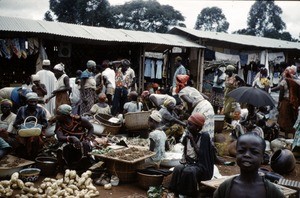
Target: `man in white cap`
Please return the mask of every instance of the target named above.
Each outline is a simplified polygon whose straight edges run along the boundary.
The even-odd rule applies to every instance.
[[[36,75],[38,75],[40,79],[40,83],[44,84],[46,86],[47,92],[46,98],[49,98],[54,90],[55,88],[55,83],[57,80],[53,72],[51,71],[50,70],[51,65],[49,60],[43,60],[43,69],[37,72]],[[52,100],[45,104],[45,107],[50,113],[52,115],[54,114],[55,104],[55,100]]]

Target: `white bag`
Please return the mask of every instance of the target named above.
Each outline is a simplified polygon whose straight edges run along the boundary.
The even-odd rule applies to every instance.
[[[26,137],[39,136],[41,133],[42,125],[38,124],[37,123],[37,118],[34,116],[28,116],[24,121],[23,125],[22,123],[21,126],[21,127],[18,132],[18,135],[22,137]],[[27,122],[28,118],[33,118],[36,120],[34,121]]]

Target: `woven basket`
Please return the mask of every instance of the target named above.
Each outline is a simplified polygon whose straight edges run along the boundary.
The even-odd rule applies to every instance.
[[[108,121],[109,119],[113,117],[113,116],[105,114],[97,114],[93,117],[97,120],[104,126],[105,126],[105,128],[102,133],[103,134],[109,134],[113,135],[118,134],[119,131],[122,125],[121,121],[120,123],[115,123]]]
[[[129,163],[121,162],[122,161],[110,160],[106,159],[104,160],[108,171],[112,174],[117,176],[119,178],[120,182],[133,182],[137,180],[137,170],[143,163],[144,165],[144,160],[141,161],[133,164]]]
[[[135,131],[139,130],[148,129],[148,119],[151,113],[151,111],[144,111],[140,112],[131,112],[124,114],[125,124],[126,129],[129,131]]]
[[[162,185],[162,184],[164,177],[163,175],[156,175],[146,174],[138,172],[137,173],[138,181],[138,185],[142,188],[146,190],[148,190],[150,186],[158,186]]]

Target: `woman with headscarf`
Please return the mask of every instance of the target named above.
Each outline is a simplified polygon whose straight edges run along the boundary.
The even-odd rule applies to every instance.
[[[92,138],[94,130],[93,126],[87,119],[82,117],[78,115],[71,115],[72,109],[71,105],[63,104],[57,108],[55,133],[56,133],[60,146],[57,156],[60,170],[62,171],[65,164],[69,166],[76,166],[73,168],[88,168],[86,167],[80,167],[79,165],[85,166],[87,161],[87,153],[91,151],[91,146],[89,142]]]
[[[90,111],[93,114],[106,114],[110,115],[111,114],[111,110],[110,106],[106,103],[107,99],[106,94],[102,93],[100,93],[98,99],[99,97],[99,102],[93,105]]]
[[[71,89],[69,81],[69,77],[66,75],[64,70],[65,68],[64,64],[60,63],[54,66],[54,73],[57,79],[55,89],[52,93],[51,97],[45,100],[46,104],[51,99],[54,97],[56,97],[56,104],[55,102],[56,109],[62,104],[71,104],[69,96],[69,91],[70,93]]]
[[[147,90],[146,90],[142,92],[141,97],[141,101],[143,105],[143,111],[148,111],[154,108],[154,106],[152,102],[151,102],[149,98],[150,94],[151,93]]]
[[[226,76],[225,71],[226,67],[223,65],[221,65],[221,66],[217,68],[215,73],[213,83],[211,95],[210,100],[211,103],[214,108],[215,114],[216,114],[222,110],[224,101],[224,96],[225,78]]]
[[[200,92],[196,89],[192,87],[187,86],[178,93],[179,96],[184,103],[184,105],[192,116],[193,114],[197,113],[201,113],[204,117],[205,115],[205,122],[202,130],[203,132],[207,132],[210,136],[212,139],[214,136],[214,114],[215,116],[214,110],[210,102],[204,98]]]
[[[182,135],[184,131],[184,127],[186,126],[186,123],[180,120],[179,116],[178,116],[174,110],[176,105],[176,100],[173,98],[169,98],[165,100],[162,107],[159,111],[162,117],[162,119],[161,123],[165,132],[168,137],[174,137],[177,141],[178,142]]]
[[[181,89],[182,90],[187,84],[189,79],[189,76],[187,75],[177,75],[176,78],[176,87],[175,91],[177,95]]]
[[[292,133],[294,136],[295,130],[293,127],[297,119],[298,108],[296,110],[290,100],[290,94],[292,94],[289,90],[289,80],[294,78],[293,77],[290,66],[289,68],[288,66],[284,71],[282,77],[283,75],[283,79],[280,81],[279,86],[280,91],[279,92],[278,110],[279,112],[277,122],[279,125],[281,130],[285,132],[285,137],[288,138],[288,133]]]
[[[21,124],[23,124],[26,118],[30,116],[32,116],[36,118],[37,119],[28,119],[27,122],[34,121],[38,120],[37,121],[37,125],[38,124],[42,126],[42,132],[40,136],[22,137],[18,135],[16,137],[19,143],[18,147],[16,150],[17,155],[26,159],[33,160],[35,159],[42,148],[43,144],[42,135],[44,130],[48,125],[48,123],[45,110],[42,107],[38,106],[38,100],[39,98],[36,93],[32,92],[26,94],[27,101],[27,105],[19,108],[15,121],[13,125],[17,130],[21,129]]]
[[[214,151],[211,142],[210,137],[208,133],[202,131],[202,128],[205,122],[205,117],[200,113],[195,113],[188,118],[188,123],[185,134],[183,138],[182,144],[184,145],[183,154],[182,158],[180,162],[181,164],[175,167],[170,184],[169,189],[174,192],[176,196],[180,195],[196,197],[197,195],[197,186],[200,181],[210,180],[213,176],[214,164]]]
[[[92,60],[89,60],[86,65],[87,67],[87,69],[83,71],[80,77],[81,82],[80,91],[81,100],[82,102],[80,106],[80,115],[89,111],[94,104],[95,104],[97,100],[96,87],[96,81],[94,77],[94,73],[96,66],[96,62]]]
[[[146,164],[155,164],[159,166],[161,161],[165,156],[165,151],[169,149],[167,141],[167,137],[165,133],[162,129],[161,123],[162,119],[162,117],[159,111],[155,110],[153,111],[152,111],[148,119],[148,125],[151,131],[149,134],[150,146],[150,150],[156,153],[156,154],[147,160],[146,159]]]

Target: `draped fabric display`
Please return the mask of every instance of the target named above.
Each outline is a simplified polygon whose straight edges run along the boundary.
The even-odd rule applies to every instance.
[[[22,58],[26,59],[28,54],[29,55],[35,54],[39,52],[39,42],[37,38],[27,38],[29,39],[21,38],[14,38],[12,39],[0,39],[0,57],[3,57],[7,59],[11,59],[14,55],[15,56],[18,58]],[[27,50],[26,47],[26,45],[27,46]],[[27,45],[26,44],[27,41]]]

